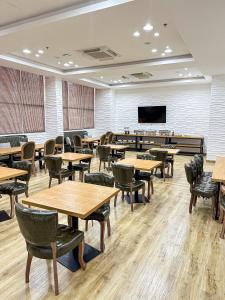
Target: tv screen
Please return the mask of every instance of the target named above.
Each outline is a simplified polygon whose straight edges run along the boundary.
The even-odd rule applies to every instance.
[[[138,122],[141,123],[166,123],[166,106],[148,106],[144,107],[138,107]]]

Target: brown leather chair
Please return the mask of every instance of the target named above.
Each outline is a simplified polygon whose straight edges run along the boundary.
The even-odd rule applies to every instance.
[[[86,268],[86,264],[83,259],[84,247],[84,234],[82,231],[76,230],[68,226],[58,224],[58,215],[56,211],[43,211],[27,208],[23,205],[16,203],[16,215],[20,230],[26,242],[27,253],[28,251],[25,279],[26,283],[28,283],[32,258],[37,257],[43,259],[52,259],[53,261],[54,280],[55,288],[55,295],[59,295],[57,264],[57,258],[64,255],[79,246],[79,252],[78,257],[80,265],[83,270]]]
[[[57,144],[57,147],[55,151],[57,153],[62,153],[64,141],[64,137],[62,136],[57,136],[55,140],[55,144]]]
[[[157,172],[157,169],[161,169],[160,170],[163,176],[164,182],[165,180],[165,171],[167,168],[167,176],[169,173],[169,168],[170,164],[167,161],[167,159],[168,151],[164,151],[159,149],[160,150],[151,150],[150,148],[149,153],[154,156],[157,161],[161,161],[161,164],[157,167],[155,172]]]
[[[40,160],[46,160],[44,159],[48,156],[54,155],[55,153],[55,145],[56,143],[54,139],[49,139],[51,140],[47,140],[44,145],[44,149],[43,158],[42,156]],[[46,173],[46,165],[44,162],[45,171]]]
[[[115,181],[115,187],[121,190],[122,192],[122,200],[124,197],[124,192],[126,192],[130,193],[130,199],[131,211],[133,211],[133,195],[132,193],[141,189],[142,189],[142,200],[145,205],[145,185],[143,181],[137,180],[134,179],[134,166],[124,165],[116,163],[117,164],[112,164],[112,169]],[[114,206],[116,206],[117,197],[116,195],[114,203]]]
[[[34,175],[36,173],[35,164],[35,142],[31,141],[30,142],[26,142],[22,145],[21,150],[21,161],[30,161],[32,164],[32,170]]]
[[[99,172],[101,171],[101,167],[102,161],[104,165],[104,169],[106,169],[106,162],[108,165],[108,170],[110,170],[111,162],[113,162],[117,161],[117,157],[112,156],[111,153],[111,148],[109,146],[105,145],[99,145],[98,147],[99,163]]]

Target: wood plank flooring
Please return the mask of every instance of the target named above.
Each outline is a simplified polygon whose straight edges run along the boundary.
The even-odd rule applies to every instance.
[[[222,226],[211,218],[210,202],[200,200],[190,216],[188,212],[188,208],[190,195],[184,172],[184,163],[189,160],[191,156],[176,156],[174,178],[163,180],[156,178],[154,181],[155,193],[152,197],[151,203],[146,205],[136,204],[133,214],[128,204],[118,199],[116,209],[111,202],[111,214],[112,236],[105,239],[106,251],[88,264],[86,271],[71,272],[59,264],[58,265],[60,295],[56,299],[127,299],[133,299],[178,300],[182,299],[205,300],[225,300],[225,278],[224,274],[225,266],[225,241],[218,238]],[[0,299],[4,300],[19,299],[55,299],[53,287],[53,275],[51,262],[34,258],[31,268],[30,283],[26,285],[24,278],[26,259],[26,247],[15,219],[0,223]],[[48,186],[48,175],[43,171],[32,178],[30,185],[30,195]],[[86,241],[95,247],[99,247],[99,225],[96,221],[93,227],[89,224],[89,231],[84,233]],[[9,199],[5,197],[0,200],[0,209],[9,210]],[[92,165],[92,171],[97,171],[98,165],[98,159],[94,158]],[[212,170],[213,163],[205,163],[205,170]],[[128,152],[126,157],[135,157],[135,152]],[[66,216],[60,215],[60,222],[66,222]],[[84,221],[80,221],[80,227],[84,231]]]

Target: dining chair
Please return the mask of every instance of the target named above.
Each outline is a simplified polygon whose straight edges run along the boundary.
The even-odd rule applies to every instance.
[[[224,239],[225,231],[225,187],[222,183],[221,185],[220,188],[220,211],[219,220],[221,224],[222,222],[222,227],[220,235],[221,240],[222,239]]]
[[[174,172],[174,156],[172,155],[167,155],[167,160],[166,158],[167,164],[168,162],[171,166],[171,176],[173,176]],[[161,148],[170,149],[176,149],[176,144],[161,144],[160,148],[161,146]]]
[[[82,183],[84,179],[84,173],[86,170],[89,174],[90,173],[91,163],[92,158],[87,158],[89,159],[84,159],[79,162],[78,164],[74,164],[73,166],[73,170],[76,172],[77,170],[79,173],[79,178]],[[93,150],[85,148],[77,151],[78,153],[87,154],[93,154]]]
[[[58,179],[58,183],[61,184],[63,179],[67,178],[72,177],[72,180],[74,180],[74,170],[70,170],[62,168],[63,161],[61,157],[58,157],[49,156],[45,157],[45,163],[49,173],[49,189],[51,186],[52,180],[53,178]]]
[[[55,151],[57,155],[57,153],[62,153],[63,150],[64,138],[61,134],[60,136],[57,136],[55,140],[55,144],[57,144],[57,147]]]
[[[66,225],[58,224],[58,215],[56,211],[42,211],[28,208],[16,202],[16,215],[21,234],[22,234],[26,242],[27,256],[27,261],[25,275],[25,282],[29,284],[30,270],[33,257],[49,260],[49,259],[53,261],[55,295],[59,294],[57,263],[57,258],[62,256],[73,250],[73,249],[78,247],[78,257],[79,263],[82,269],[85,270],[86,264],[83,259],[84,249],[84,234],[82,231],[76,230]]]
[[[161,169],[160,170],[163,176],[164,182],[165,180],[165,171],[167,168],[167,175],[169,175],[169,166],[170,166],[168,162],[167,163],[167,159],[168,151],[164,151],[159,149],[160,150],[151,150],[150,148],[149,153],[154,156],[155,156],[155,157],[157,161],[161,161],[161,163],[155,170],[155,174],[157,171],[157,169]]]
[[[18,195],[25,193],[26,197],[30,196],[28,195],[29,183],[32,171],[32,166],[31,162],[27,161],[19,161],[17,162],[13,162],[12,167],[16,169],[23,170],[27,171],[27,174],[21,176],[15,177],[14,181],[10,181],[2,184],[0,184],[0,194],[3,195],[9,195],[10,197],[10,208],[11,206],[10,217],[13,218],[14,216],[14,208],[15,202],[18,202]]]
[[[109,202],[103,205],[87,217],[85,218],[86,224],[86,230],[88,230],[88,220],[97,221],[100,223],[100,248],[101,252],[104,252],[105,246],[104,242],[105,224],[107,224],[107,226],[108,238],[111,234],[110,221],[109,215],[110,217],[110,207]],[[114,177],[103,173],[92,173],[88,174],[85,174],[84,180],[85,182],[86,183],[104,186],[113,187],[114,185]]]
[[[112,169],[115,182],[115,187],[121,190],[122,192],[122,201],[124,198],[124,192],[126,192],[130,193],[130,200],[131,210],[133,213],[133,194],[131,193],[138,191],[142,188],[142,201],[144,205],[145,203],[145,184],[144,182],[139,180],[135,180],[134,175],[134,166],[130,165],[123,165],[118,163],[114,163],[113,165],[112,163]],[[117,196],[115,196],[114,205],[115,206],[116,206]]]
[[[8,166],[10,161],[10,157],[7,155],[2,156],[0,158],[0,162],[1,166]],[[0,143],[0,148],[11,148],[11,144],[8,142],[6,143]]]
[[[106,168],[106,162],[108,165],[108,170],[110,170],[111,162],[113,162],[117,161],[117,157],[112,156],[111,154],[111,150],[110,146],[104,145],[99,145],[98,147],[99,163],[99,173],[101,170],[101,165],[103,161],[104,169]]]
[[[45,158],[48,156],[50,156],[55,154],[55,145],[56,143],[54,139],[49,139],[51,140],[47,140],[44,144],[44,150],[43,157],[42,157],[39,159],[44,161],[44,165],[45,171],[46,172],[47,167],[46,169]]]
[[[21,147],[21,161],[25,161],[23,160],[30,161],[32,164],[32,170],[33,174],[36,174],[35,165],[35,142],[31,141],[29,142],[25,142]]]

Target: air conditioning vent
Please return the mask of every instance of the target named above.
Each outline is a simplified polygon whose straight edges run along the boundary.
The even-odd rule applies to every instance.
[[[99,47],[87,49],[81,50],[82,53],[89,56],[90,57],[94,59],[100,60],[101,61],[110,60],[114,59],[114,58],[119,56],[119,54],[105,46],[101,47]]]
[[[143,72],[145,73],[141,72],[141,73],[137,73],[129,74],[132,76],[136,78],[137,79],[141,79],[139,80],[144,79],[148,79],[154,75],[148,72]]]

